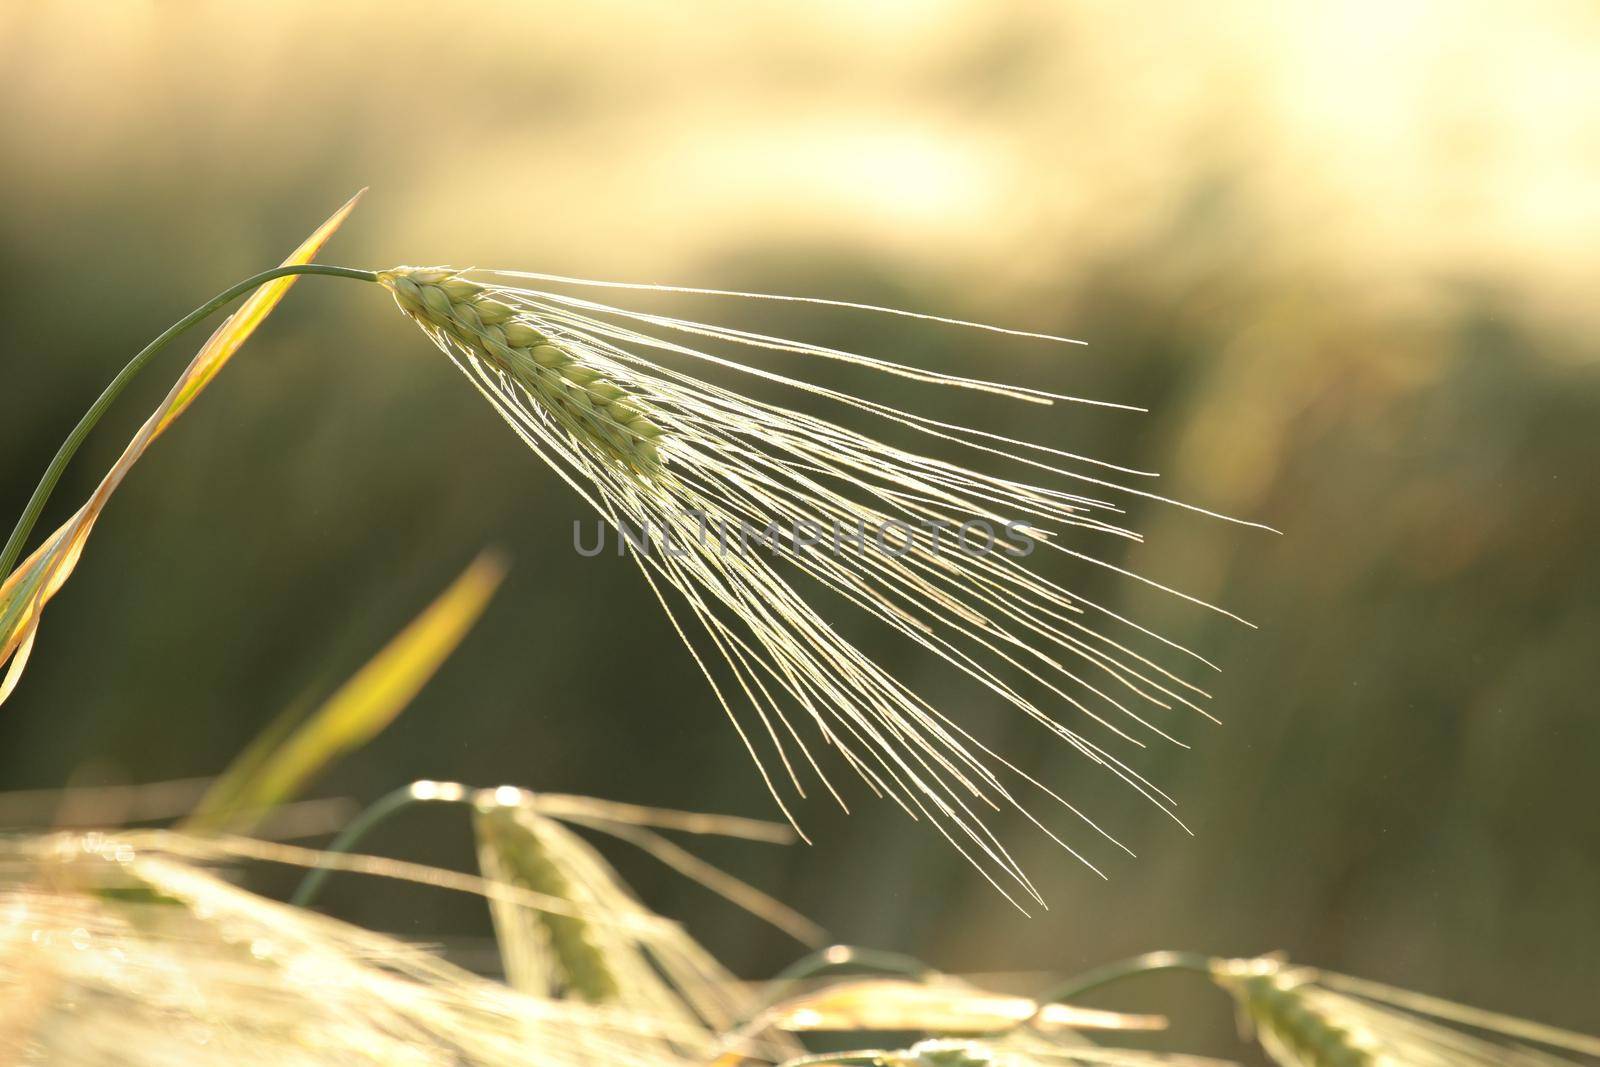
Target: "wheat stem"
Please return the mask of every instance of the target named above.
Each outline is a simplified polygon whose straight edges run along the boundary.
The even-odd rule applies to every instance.
[[[938,974],[936,968],[913,956],[897,952],[847,945],[837,944],[810,953],[786,967],[768,982],[769,997],[775,1002],[783,991],[793,984],[846,968],[863,970],[870,973],[893,974],[921,980]]]
[[[169,327],[129,361],[88,409],[58,449],[33,493],[0,554],[0,580],[11,572],[33,527],[72,456],[124,388],[153,357],[171,341],[233,300],[269,281],[292,275],[321,275],[376,282],[377,273],[359,269],[317,264],[283,265],[260,273],[235,284],[198,307]]]
[[[1040,1005],[1073,999],[1088,991],[1137,975],[1160,971],[1181,970],[1210,974],[1217,960],[1199,953],[1175,951],[1155,951],[1101,966],[1062,982],[1037,998]]]
[[[348,853],[369,833],[392,816],[414,804],[437,801],[466,802],[467,789],[455,783],[438,783],[425,781],[414,783],[394,790],[375,801],[362,811],[332,839],[322,853],[327,857]],[[307,872],[288,902],[295,907],[309,907],[334,869],[326,862],[320,862]]]

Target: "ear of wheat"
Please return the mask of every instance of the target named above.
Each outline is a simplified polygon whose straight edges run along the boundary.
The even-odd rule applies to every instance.
[[[1245,1026],[1274,1060],[1285,1067],[1576,1067],[1577,1062],[1535,1046],[1600,1057],[1600,1039],[1307,967],[1290,966],[1275,958],[1216,961],[1211,969],[1216,982],[1235,997]]]
[[[1235,996],[1242,1013],[1265,1050],[1283,1067],[1399,1067],[1399,1062],[1387,1057],[1376,1035],[1363,1026],[1356,1026],[1311,995],[1310,970],[1281,968],[1271,963],[1262,968],[1253,961],[1250,970],[1237,974],[1224,974],[1218,980]]]
[[[595,942],[600,933],[580,915],[530,911],[509,902],[496,902],[492,908],[509,981],[517,988],[554,995],[565,990],[589,1002],[601,1004],[615,1001],[622,992],[610,956]],[[574,885],[563,865],[551,853],[554,848],[576,849],[570,835],[551,822],[511,805],[480,803],[474,819],[481,867],[487,877],[551,897],[588,904],[594,893],[588,884]]]
[[[1005,883],[1040,898],[984,819],[983,812],[1007,804],[1044,828],[1015,793],[1020,783],[1056,799],[1101,835],[1124,847],[1057,793],[1013,767],[930,700],[913,691],[843,636],[789,578],[792,574],[849,602],[953,666],[1171,813],[1173,800],[1099,742],[1055,719],[1039,701],[1059,698],[1120,740],[1142,745],[1141,736],[1177,740],[1155,718],[1179,704],[1200,711],[1204,691],[1133,644],[1177,645],[1029,570],[1009,551],[957,551],[938,537],[973,520],[1018,526],[1032,540],[1078,560],[1126,573],[1058,537],[1065,530],[1132,540],[1106,490],[1152,495],[1061,464],[1084,457],[919,416],[694,347],[704,340],[846,362],[907,378],[1044,403],[1069,397],[942,374],[782,338],[612,308],[590,300],[437,268],[402,267],[378,273],[378,279],[524,440],[615,528],[661,531],[677,551],[635,552],[634,559],[735,726],[781,808],[789,815],[772,763],[801,797],[809,774],[844,805],[804,733],[833,748],[876,792],[932,824],[998,887]],[[1039,486],[893,447],[839,424],[745,396],[670,365],[668,359],[718,368],[810,394],[958,447],[1004,457],[1076,482],[1084,491]],[[830,524],[896,530],[901,551],[809,552],[800,531]],[[726,531],[766,531],[780,559],[730,546]]]
[[[520,992],[539,997],[573,997],[635,1017],[655,1019],[661,1027],[659,1045],[676,1055],[708,1057],[707,1049],[760,1047],[774,1058],[789,1058],[800,1046],[779,1032],[735,1033],[736,1023],[757,1013],[753,997],[700,945],[676,924],[663,924],[637,900],[599,853],[578,835],[541,810],[541,798],[513,787],[476,791],[472,797],[480,867],[492,884],[529,890],[544,898],[565,901],[569,910],[554,911],[508,897],[490,900],[496,935],[509,983]],[[581,802],[564,817],[584,818],[596,810],[592,802]],[[613,834],[620,827],[595,824]]]

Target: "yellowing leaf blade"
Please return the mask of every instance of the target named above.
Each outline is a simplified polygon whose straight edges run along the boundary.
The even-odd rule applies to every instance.
[[[159,434],[185,410],[199,392],[205,388],[276,306],[298,278],[291,276],[270,281],[256,289],[245,301],[212,335],[196,356],[165,403],[154,435]],[[364,195],[364,189],[353,196],[320,226],[284,261],[282,265],[298,265],[311,262],[342,224]]]
[[[89,499],[69,520],[54,532],[0,586],[0,663],[10,663],[0,684],[0,704],[4,703],[18,683],[38,628],[43,607],[71,576],[94,524],[113,492],[148,447],[188,406],[276,306],[296,279],[288,277],[262,285],[210,336],[159,407],[143,425]],[[318,228],[284,261],[284,265],[308,264],[343,223],[365,191],[355,195]]]
[[[189,830],[241,830],[265,812],[288,799],[336,759],[366,743],[394,721],[475,625],[505,575],[506,565],[498,554],[487,552],[479,556],[439,597],[291,733],[271,725],[261,743],[253,746],[217,782],[188,822]]]

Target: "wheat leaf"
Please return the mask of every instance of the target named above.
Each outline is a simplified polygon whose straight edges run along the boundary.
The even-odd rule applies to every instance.
[[[396,719],[477,622],[505,575],[506,563],[496,552],[485,552],[382,650],[292,732],[276,721],[218,780],[186,824],[190,831],[240,830],[293,795],[337,758],[367,743]]]
[[[156,438],[177,418],[223,367],[285,295],[295,279],[289,276],[259,287],[209,338],[155,412],[149,417],[98,486],[91,498],[0,584],[0,665],[10,661],[4,679],[0,681],[0,705],[8,698],[21,677],[38,628],[43,607],[70,577],[96,520],[123,479]],[[343,223],[363,194],[356,194],[319,227],[284,262],[285,266],[309,263]]]

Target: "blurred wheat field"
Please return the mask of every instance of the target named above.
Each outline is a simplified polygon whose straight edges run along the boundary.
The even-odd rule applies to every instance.
[[[951,970],[1069,970],[1165,944],[1230,955],[1286,947],[1294,959],[1591,1030],[1600,943],[1600,842],[1585,789],[1600,742],[1595,716],[1600,442],[1594,279],[1600,269],[1600,21],[1591,5],[1280,5],[746,4],[647,7],[488,3],[450,19],[426,5],[118,5],[16,4],[0,10],[0,188],[0,455],[0,497],[15,514],[65,429],[128,353],[204,295],[269,263],[354,187],[374,188],[338,246],[341,263],[441,262],[869,300],[1086,338],[1090,348],[1061,354],[790,308],[733,308],[741,325],[1148,407],[1152,414],[1024,412],[1008,432],[1165,473],[1161,489],[1286,531],[1269,545],[1151,509],[1132,516],[1151,538],[1124,561],[1261,623],[1250,638],[1085,576],[1090,591],[1154,619],[1226,667],[1213,690],[1224,727],[1191,733],[1194,753],[1153,753],[1140,767],[1174,792],[1197,838],[1183,838],[1108,788],[1091,797],[1139,851],[1102,886],[1044,848],[1019,860],[1055,888],[1047,916],[1009,917],[948,858],[869,804],[846,821],[814,802],[803,813],[817,846],[722,860],[847,940],[904,949]],[[413,777],[462,778],[696,809],[771,815],[762,791],[625,564],[569,566],[573,501],[520,454],[386,307],[307,282],[119,494],[0,725],[0,789],[141,782],[214,773],[279,710],[349,670],[489,538],[517,557],[494,616],[396,726],[323,783],[326,794],[370,799]],[[619,856],[648,905],[684,919],[737,974],[772,974],[793,952],[780,937]],[[487,938],[482,904],[333,884],[328,909],[370,927],[405,931],[423,908],[429,937]],[[473,851],[441,814],[374,843],[411,859],[466,867]],[[46,523],[87,494],[133,423],[128,413],[85,448]],[[957,712],[1015,751],[1028,737],[994,708],[967,696]],[[1067,756],[1040,749],[1025,770],[1087,789]],[[936,690],[952,679],[887,646],[892,665]],[[1190,1028],[1228,1049],[1227,1027],[1197,998]],[[156,371],[127,406],[145,411],[170,381]],[[966,402],[916,394],[931,415],[966,416]]]
[[[1039,1000],[1001,995],[918,964],[918,976],[869,977],[876,968],[905,966],[885,954],[834,946],[765,985],[740,984],[679,927],[637,905],[609,865],[557,818],[600,829],[617,806],[563,797],[564,816],[550,817],[536,794],[504,788],[478,792],[473,804],[484,878],[376,857],[325,854],[233,836],[210,839],[157,831],[10,836],[0,846],[0,1050],[13,1062],[70,1065],[240,1063],[503,1064],[680,1064],[899,1067],[1029,1067],[1053,1063],[1100,1063],[1134,1067],[1226,1067],[1228,1061],[1120,1047],[1127,1035],[1167,1029],[1167,1017],[1090,1010],[1060,1001],[1106,984],[1160,970],[1185,970],[1231,994],[1248,1020],[1240,1043],[1256,1041],[1280,1067],[1572,1067],[1600,1056],[1599,1039],[1267,957],[1228,960],[1161,951],[1093,971]],[[478,978],[412,945],[251,893],[233,883],[221,866],[254,860],[282,864],[337,864],[352,872],[483,895],[491,906],[507,984]],[[898,1048],[810,1052],[799,1036],[909,1033],[933,1034]],[[654,811],[647,821],[712,823],[716,817]],[[867,970],[868,978],[816,977],[851,963]],[[618,827],[641,832],[637,811]]]

